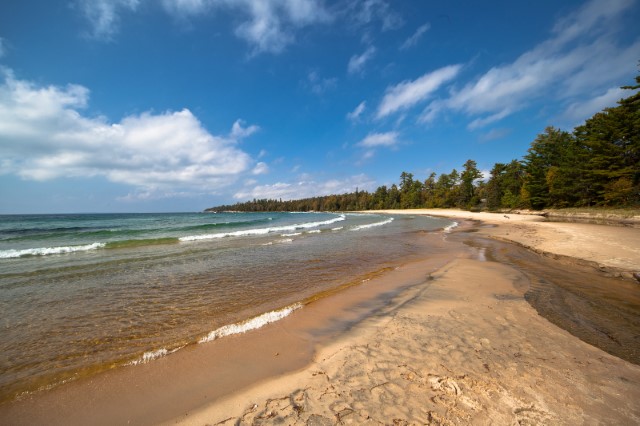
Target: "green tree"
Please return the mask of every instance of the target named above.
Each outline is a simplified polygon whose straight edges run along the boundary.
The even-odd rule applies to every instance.
[[[490,178],[486,186],[487,208],[491,210],[506,208],[510,209],[524,207],[525,203],[521,196],[525,175],[525,171],[523,163],[517,160],[512,160],[509,164],[500,163],[496,163],[490,173]]]
[[[474,182],[478,179],[482,177],[482,173],[478,170],[476,162],[473,160],[467,160],[464,165],[464,169],[460,176],[460,186],[458,206],[464,208],[470,208],[479,203],[475,196],[475,189]]]
[[[487,202],[487,208],[490,210],[495,210],[501,208],[502,204],[501,200],[504,194],[504,185],[503,183],[506,166],[504,163],[496,163],[490,172],[490,178],[487,184],[485,193]]]
[[[575,146],[572,135],[565,131],[551,127],[547,127],[544,132],[536,137],[524,158],[526,177],[524,185],[529,195],[532,209],[541,209],[553,205],[558,205],[566,194],[569,185],[573,185],[570,179],[574,171],[574,156],[571,151]]]
[[[583,162],[584,168],[584,183],[586,201],[590,204],[634,204],[640,202],[640,91],[626,98],[619,101],[617,107],[605,109],[587,120],[584,125],[577,127],[574,132],[576,138],[581,146],[588,155]],[[636,90],[640,89],[640,75],[636,79],[637,85],[622,87],[626,89]],[[627,188],[622,192],[629,194],[622,196],[621,188]]]
[[[393,184],[389,190],[388,195],[387,204],[386,208],[391,209],[396,209],[400,208],[400,199],[401,195],[399,190],[396,184]]]
[[[372,202],[373,204],[373,208],[378,210],[387,208],[388,196],[388,191],[386,185],[381,185],[383,186],[378,187],[376,191],[373,196]]]
[[[434,203],[436,186],[436,173],[433,171],[425,181],[423,185],[423,203],[426,207],[431,208],[435,207]]]
[[[460,179],[460,175],[455,168],[449,175],[444,173],[440,175],[435,183],[433,202],[433,207],[440,208],[452,207],[455,206],[458,195],[458,187]]]

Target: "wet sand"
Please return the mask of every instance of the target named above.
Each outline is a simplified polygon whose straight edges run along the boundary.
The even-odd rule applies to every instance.
[[[573,264],[578,263],[597,267],[611,274],[631,278],[632,272],[640,272],[640,229],[629,227],[547,221],[542,215],[528,214],[480,213],[449,209],[412,209],[410,210],[395,210],[379,211],[380,213],[397,214],[421,214],[439,217],[470,220],[496,225],[492,228],[483,228],[482,234],[493,238],[516,243],[536,252],[558,259],[565,257]]]
[[[346,338],[322,351],[313,365],[302,372],[257,387],[222,404],[215,405],[185,419],[184,424],[465,424],[637,424],[640,418],[639,396],[640,367],[607,354],[581,341],[543,319],[522,299],[522,291],[513,286],[522,278],[514,269],[495,263],[486,263],[470,259],[458,259],[433,275],[433,280],[415,293],[414,297],[390,315],[369,320]]]
[[[423,235],[432,255],[418,263],[421,268],[385,268],[367,277],[365,285],[354,285],[314,301],[284,319],[245,334],[229,336],[206,344],[195,345],[149,363],[119,368],[85,379],[76,380],[47,391],[34,393],[14,402],[0,405],[0,424],[21,425],[117,425],[121,424],[148,425],[158,424],[197,411],[208,404],[249,388],[256,383],[267,381],[304,368],[312,363],[317,347],[327,344],[367,318],[387,311],[392,300],[407,289],[422,283],[427,275],[443,266],[460,252],[443,243],[440,234]]]
[[[498,227],[484,227],[466,220],[457,232],[425,234],[425,239],[442,249],[424,261],[409,263],[335,295],[314,302],[285,319],[250,333],[190,348],[146,365],[119,369],[82,383],[73,383],[0,408],[0,423],[7,424],[347,424],[574,424],[579,423],[638,424],[640,420],[640,367],[589,344],[538,314],[525,298],[538,283],[560,275],[550,268],[546,280],[536,268],[541,258],[569,274],[598,278],[576,281],[596,290],[586,292],[592,300],[603,299],[602,285],[615,286],[618,302],[631,298],[628,316],[609,326],[620,329],[640,315],[634,304],[640,287],[626,277],[632,270],[620,264],[640,265],[638,231],[620,236],[616,227],[599,227],[594,232],[561,224],[548,228],[537,218],[461,217],[468,214],[436,211],[437,215],[482,221]],[[640,344],[638,334],[632,331],[616,338],[634,357]],[[623,254],[621,263],[614,252],[604,257],[602,244],[588,250],[586,241],[597,241],[598,235],[607,236],[607,244]],[[543,255],[484,237],[512,240]],[[556,296],[540,300],[540,306],[550,305]],[[566,244],[565,235],[572,235],[573,244]],[[435,214],[428,211],[412,212],[406,214]],[[571,306],[558,309],[581,310]]]
[[[370,317],[322,350],[305,370],[260,384],[179,419],[184,424],[550,424],[638,424],[640,420],[640,366],[603,351],[548,321],[524,297],[544,283],[538,263],[550,262],[555,268],[546,271],[553,280],[569,285],[559,271],[574,277],[582,289],[568,288],[586,304],[609,296],[624,305],[630,297],[627,316],[613,327],[632,327],[640,316],[637,302],[640,286],[628,278],[636,265],[640,265],[638,230],[587,225],[541,223],[538,217],[478,217],[467,213],[413,211],[405,214],[434,214],[482,221],[499,226],[465,229],[445,237],[452,242],[464,242],[471,252],[460,251],[459,257],[433,273],[423,283],[407,290],[391,303],[384,315]],[[474,234],[508,240],[535,250],[533,260],[504,256],[520,248],[474,237]],[[637,361],[640,335],[633,329],[619,346]],[[566,304],[552,311],[568,311],[569,323],[576,321],[571,311],[589,315],[590,310]],[[541,292],[547,294],[558,287],[553,283]],[[541,306],[549,305],[555,297],[539,301]],[[586,335],[596,333],[587,327]]]

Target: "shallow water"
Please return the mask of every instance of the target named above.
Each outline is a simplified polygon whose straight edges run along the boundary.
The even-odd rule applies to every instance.
[[[425,255],[418,233],[448,227],[450,220],[420,217],[365,215],[266,213],[251,214],[74,215],[42,216],[4,216],[0,218],[0,309],[3,313],[0,338],[0,401],[9,400],[23,393],[45,388],[129,363],[145,362],[208,338],[213,331],[269,312],[276,316],[289,306],[309,300],[331,290],[361,281],[395,263]]]
[[[624,360],[640,365],[640,285],[629,279],[610,277],[594,268],[574,263],[570,259],[562,260],[548,258],[516,245],[482,238],[463,232],[454,237],[477,249],[487,259],[510,265],[524,273],[528,280],[525,298],[537,311],[540,315],[584,341]]]

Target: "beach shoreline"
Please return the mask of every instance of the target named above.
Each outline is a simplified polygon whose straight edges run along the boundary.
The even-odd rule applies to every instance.
[[[575,223],[563,221],[549,221],[543,214],[531,213],[500,213],[474,212],[452,209],[409,209],[405,210],[378,210],[377,213],[402,215],[423,215],[477,221],[496,226],[489,228],[483,228],[482,233],[491,238],[517,244],[525,248],[557,260],[564,258],[572,263],[594,267],[613,276],[632,278],[634,273],[640,273],[640,230],[636,228],[603,224]]]
[[[591,346],[541,317],[524,299],[526,278],[515,268],[466,255],[452,261],[429,277],[421,286],[416,286],[397,309],[382,318],[372,318],[346,336],[319,351],[313,363],[302,371],[260,384],[179,419],[179,424],[391,424],[562,424],[591,423],[634,424],[640,421],[640,410],[635,403],[640,396],[640,367]],[[412,211],[379,211],[386,214],[423,214],[496,225],[478,230],[484,236],[514,243],[553,259],[594,268],[594,273],[615,276],[629,284],[638,260],[639,232],[633,231],[617,241],[616,252],[628,256],[621,260],[611,253],[613,242],[622,235],[620,229],[607,226],[543,222],[544,217],[529,215],[479,214],[457,211],[416,210]],[[608,236],[607,244],[596,244],[603,235]]]
[[[434,210],[394,211],[380,213],[437,215],[460,221],[461,226],[450,233],[438,232],[427,237],[456,249],[422,262],[409,263],[361,285],[313,303],[283,320],[247,334],[178,353],[146,365],[118,371],[96,378],[91,386],[75,385],[36,398],[37,406],[21,400],[13,411],[0,408],[11,424],[54,424],[79,424],[90,421],[95,424],[275,424],[391,424],[525,423],[546,424],[610,421],[619,424],[640,422],[640,409],[633,403],[640,398],[640,367],[590,345],[544,319],[524,299],[529,279],[515,267],[487,259],[483,249],[454,240],[459,236],[508,240],[549,256],[597,267],[593,273],[617,276],[628,285],[639,247],[636,231],[618,241],[616,250],[627,257],[603,256],[612,243],[587,250],[588,243],[580,245],[579,256],[564,239],[595,241],[603,235],[620,235],[611,227],[552,225],[538,217],[477,214],[467,212]],[[184,377],[195,377],[223,355],[227,366],[262,364],[267,372],[212,397],[212,391],[230,385],[214,374],[203,374],[195,384]],[[342,319],[349,325],[332,328],[320,341],[305,335],[318,324]],[[156,389],[171,373],[177,382],[170,389]],[[353,307],[368,300],[366,308],[347,318]],[[379,286],[375,307],[370,306],[372,286]],[[342,310],[333,304],[345,300]],[[221,349],[220,342],[233,348]],[[234,381],[227,371],[226,381]]]

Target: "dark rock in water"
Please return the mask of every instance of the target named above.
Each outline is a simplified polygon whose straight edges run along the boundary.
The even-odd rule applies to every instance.
[[[634,271],[633,276],[636,280],[640,282],[640,272],[635,272]]]

